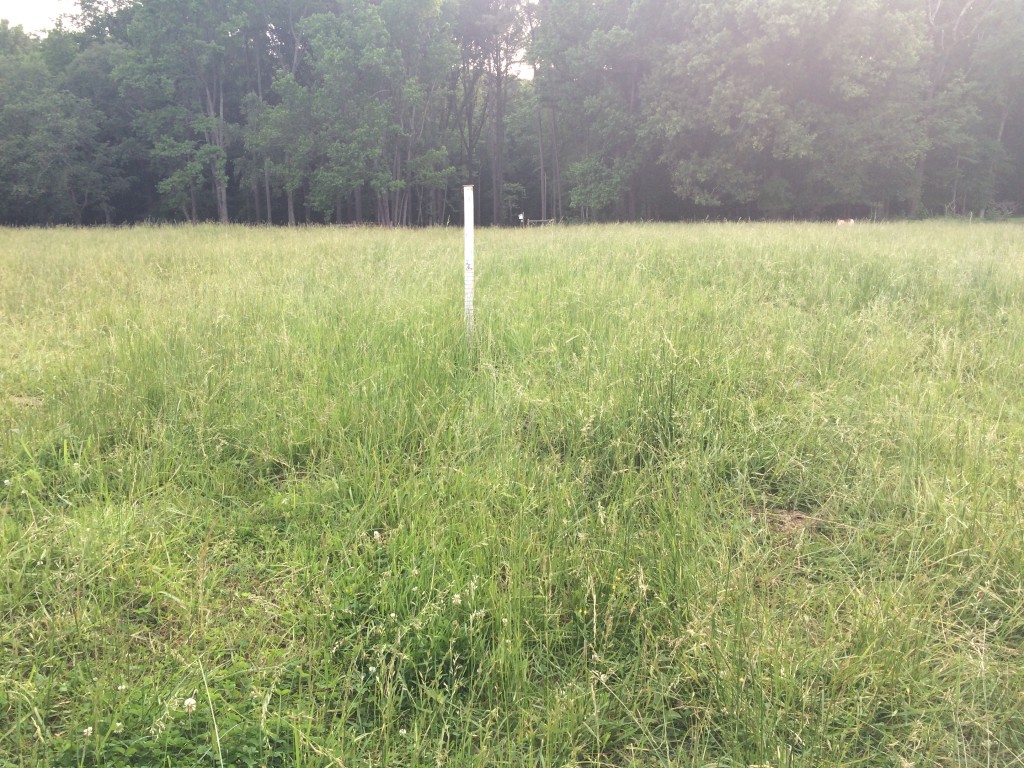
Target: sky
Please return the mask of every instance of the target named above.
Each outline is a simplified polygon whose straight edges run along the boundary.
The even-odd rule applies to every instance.
[[[72,12],[76,7],[73,0],[0,0],[0,18],[7,19],[12,26],[23,26],[26,32],[40,32],[54,27],[54,19],[59,15]]]

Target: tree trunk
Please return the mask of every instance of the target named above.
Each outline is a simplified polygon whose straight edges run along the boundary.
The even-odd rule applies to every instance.
[[[504,150],[505,136],[504,113],[505,109],[504,78],[500,72],[494,72],[493,77],[493,91],[494,105],[492,121],[492,224],[499,225],[504,223],[504,205],[503,198],[504,176]]]
[[[544,145],[544,138],[542,114],[540,106],[538,105],[537,116],[540,183],[541,205],[541,212],[540,219],[545,220],[548,218],[547,213],[547,181],[545,168]]]
[[[87,203],[83,201],[80,205],[77,194],[72,189],[70,192],[70,197],[72,210],[73,220],[76,227],[81,227],[82,225],[84,208],[86,207]]]
[[[224,224],[230,223],[227,200],[227,189],[222,177],[218,177],[216,184],[218,212],[219,223]]]
[[[255,224],[259,224],[261,215],[262,203],[260,193],[260,186],[257,180],[253,179],[251,183],[251,191],[253,195]]]
[[[269,161],[265,160],[263,168],[263,177],[264,193],[266,205],[266,222],[272,226],[272,213],[271,190],[269,167]],[[257,84],[257,94],[261,103],[265,102],[264,94],[261,62],[260,57],[261,50],[257,46],[256,53],[256,64],[255,64]],[[257,221],[259,218],[259,214],[257,210]]]
[[[553,134],[553,160],[555,180],[555,201],[554,218],[561,220],[564,214],[563,201],[563,188],[560,164],[559,141],[559,136],[557,114],[552,112]]]
[[[264,191],[266,203],[266,219],[267,223],[272,225],[272,211],[271,188],[269,168],[269,162],[265,160],[264,167]]]
[[[923,193],[925,170],[925,153],[922,153],[915,166],[913,183],[908,196],[908,202],[911,217],[919,217],[924,215],[923,198]]]
[[[955,217],[958,213],[959,178],[960,174],[959,172],[960,156],[958,155],[955,160],[954,169],[951,201],[949,205],[949,212]]]
[[[209,87],[205,88],[207,116],[214,121],[214,126],[206,135],[206,143],[221,150],[219,158],[210,160],[212,184],[218,211],[218,219],[221,224],[226,224],[230,223],[227,200],[227,191],[226,168],[220,168],[222,163],[226,165],[227,160],[224,113],[224,98],[223,80],[219,84],[216,102]]]

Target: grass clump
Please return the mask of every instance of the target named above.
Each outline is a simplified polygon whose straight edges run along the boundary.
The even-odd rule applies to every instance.
[[[468,344],[462,324],[459,233],[321,229],[148,228],[120,231],[0,231],[0,324],[10,352],[0,364],[0,575],[0,763],[23,766],[344,765],[1010,766],[1024,763],[1024,557],[1020,543],[1024,410],[1024,272],[1020,228],[923,222],[840,229],[816,225],[627,226],[478,233],[477,335]]]

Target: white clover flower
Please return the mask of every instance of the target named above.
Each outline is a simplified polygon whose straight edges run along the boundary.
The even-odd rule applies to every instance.
[[[405,728],[401,728],[398,732],[399,736],[404,737],[407,735],[407,731]]]
[[[9,486],[11,485],[11,481],[8,479],[4,479],[4,486],[10,487]]]
[[[460,594],[457,593],[452,596],[451,600],[452,604],[457,606],[462,604],[462,599]]]
[[[127,690],[128,686],[127,685],[122,683],[117,686],[117,691],[122,692],[126,690]]]
[[[193,697],[189,697],[184,700],[182,707],[186,713],[191,714],[195,712],[197,705],[197,701]]]
[[[117,734],[121,734],[124,730],[124,726],[122,722],[118,721],[119,722],[115,722],[112,728],[112,733]]]
[[[83,729],[82,734],[84,738],[89,739],[93,734],[93,727],[90,726]]]

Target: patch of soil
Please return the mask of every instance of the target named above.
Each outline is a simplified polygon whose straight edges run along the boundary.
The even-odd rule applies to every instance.
[[[10,400],[13,405],[24,408],[39,408],[44,405],[44,401],[42,397],[11,396]]]
[[[765,524],[772,532],[792,537],[804,532],[813,532],[825,523],[823,519],[809,515],[794,509],[780,508],[770,508],[753,512],[752,516],[757,520]]]

